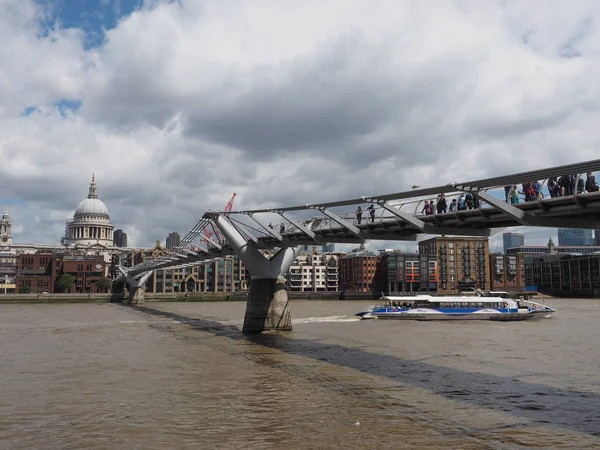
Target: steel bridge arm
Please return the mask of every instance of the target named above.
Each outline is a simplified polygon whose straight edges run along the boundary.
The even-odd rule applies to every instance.
[[[299,222],[283,212],[285,211],[277,210],[272,211],[275,212],[281,216],[284,219],[300,230],[303,233],[308,236],[316,242],[320,243],[321,241],[317,236],[315,232],[306,227]]]
[[[419,229],[424,233],[431,234],[444,234],[461,236],[462,235],[486,237],[491,236],[491,231],[489,228],[475,229],[464,229],[431,225],[409,214],[402,211],[398,208],[384,201],[376,199],[368,199],[369,202],[373,201],[395,216],[407,223]]]
[[[470,187],[461,186],[457,186],[459,189],[471,192],[494,208],[502,211],[513,218],[522,225],[529,226],[547,227],[556,228],[568,228],[595,229],[600,225],[598,221],[594,221],[574,218],[560,218],[539,216],[531,214],[518,208],[513,205],[492,196],[486,192],[477,190]]]
[[[361,234],[361,230],[357,227],[346,220],[335,214],[325,208],[316,206],[310,206],[311,209],[314,209],[319,211],[323,214],[331,219],[356,236],[364,243],[364,238]]]
[[[232,225],[236,228],[239,233],[243,235],[246,240],[250,240],[255,244],[257,244],[259,240],[253,233],[248,230],[248,228],[252,229],[253,231],[257,231],[262,232],[262,231],[254,228],[249,225],[245,224],[240,221],[233,218],[232,216],[233,214],[224,213],[227,217]]]
[[[263,229],[264,229],[266,233],[270,235],[276,239],[281,242],[283,241],[283,238],[275,229],[265,225],[262,221],[256,218],[253,213],[249,213],[248,216],[250,218],[255,222]]]

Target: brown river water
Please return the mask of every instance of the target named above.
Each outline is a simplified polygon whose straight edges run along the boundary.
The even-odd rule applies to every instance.
[[[591,300],[551,300],[558,311],[553,318],[522,322],[430,322],[358,320],[352,315],[368,305],[365,301],[292,301],[293,333],[244,336],[240,331],[245,308],[244,302],[186,303],[151,303],[135,308],[116,304],[0,305],[0,449],[388,449],[404,448],[427,449],[600,448],[600,302]]]

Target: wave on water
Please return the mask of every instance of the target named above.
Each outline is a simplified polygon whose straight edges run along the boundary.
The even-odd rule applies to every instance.
[[[323,317],[314,317],[296,318],[291,320],[293,325],[308,323],[332,323],[339,322],[337,323],[350,322],[356,322],[362,320],[358,317],[350,316],[327,316]],[[240,320],[228,321],[218,320],[219,323],[223,325],[234,326],[241,326],[244,321]]]
[[[362,320],[358,317],[354,316],[325,316],[323,317],[311,317],[292,319],[292,324],[313,323],[317,323],[346,322],[354,322]]]

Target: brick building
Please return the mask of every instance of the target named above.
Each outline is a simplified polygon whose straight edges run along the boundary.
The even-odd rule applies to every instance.
[[[422,255],[415,253],[387,252],[381,254],[381,263],[384,268],[386,277],[384,291],[388,293],[405,293],[437,291],[438,286],[437,259],[436,255]]]
[[[97,293],[102,292],[95,284],[99,279],[110,277],[110,264],[106,263],[103,255],[91,256],[82,256],[44,252],[40,252],[33,254],[21,254],[17,256],[17,271],[16,284],[18,289],[26,285],[30,287],[33,293],[53,293],[57,292],[74,293]],[[67,291],[63,291],[56,285],[64,274],[70,274],[74,282],[73,286]]]
[[[491,289],[497,291],[520,292],[525,290],[526,283],[525,280],[525,273],[524,256],[520,254],[503,255],[498,253],[490,254]]]
[[[48,252],[39,252],[32,254],[21,254],[17,256],[17,263],[16,286],[18,291],[25,286],[29,286],[34,293],[53,293],[57,275],[54,253]]]
[[[96,281],[110,276],[110,264],[106,262],[103,256],[94,257],[86,256],[80,256],[60,255],[56,257],[56,273],[55,280],[57,283],[64,274],[70,274],[75,282],[69,290],[62,290],[56,286],[55,292],[74,293],[100,293],[105,291],[96,286]]]
[[[382,292],[385,288],[385,272],[383,267],[380,263],[381,257],[371,252],[366,251],[362,244],[360,248],[349,253],[339,259],[340,289],[347,293],[371,293]]]
[[[463,291],[468,291],[473,289],[490,290],[489,246],[487,238],[463,237],[450,237],[442,236],[419,242],[419,253],[423,255],[436,254],[438,275],[438,294],[456,295]]]

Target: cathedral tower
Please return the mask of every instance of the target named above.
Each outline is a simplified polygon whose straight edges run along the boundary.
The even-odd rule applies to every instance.
[[[5,207],[0,224],[0,246],[9,246],[13,244],[13,240],[11,228],[11,224],[10,217],[8,213],[8,209]]]

